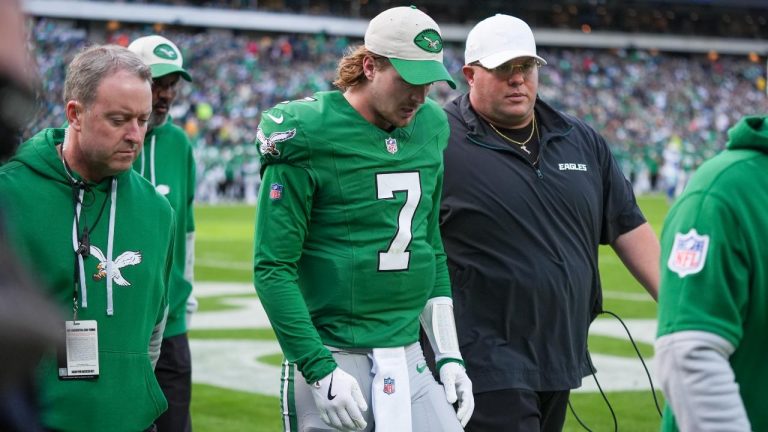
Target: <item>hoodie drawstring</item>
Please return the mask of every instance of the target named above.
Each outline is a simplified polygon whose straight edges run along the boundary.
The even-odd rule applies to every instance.
[[[107,279],[106,283],[107,293],[107,315],[112,316],[114,312],[113,305],[113,291],[112,287],[113,283],[113,269],[114,263],[112,258],[113,256],[113,251],[114,229],[116,208],[117,190],[117,180],[113,178],[111,190],[111,199],[108,236],[107,255],[107,263],[106,267],[107,273]]]
[[[112,261],[113,251],[114,229],[116,209],[117,187],[117,179],[113,177],[111,183],[111,198],[107,250],[105,268],[107,280],[106,282],[107,290],[107,315],[114,315],[112,283],[114,263]],[[82,254],[77,254],[79,272],[79,282],[81,294],[81,308],[87,308],[87,290],[84,263]],[[83,199],[85,191],[81,189],[79,193],[79,197],[77,205],[75,218],[73,224],[73,246],[76,253],[79,249],[78,230],[78,224],[81,213]]]
[[[153,186],[156,186],[155,165],[155,149],[156,135],[152,135],[149,145],[149,153],[150,163],[149,161],[150,169],[150,176],[149,180]],[[141,163],[140,174],[144,177],[145,165],[145,154],[147,149],[146,146],[142,153],[141,158]]]

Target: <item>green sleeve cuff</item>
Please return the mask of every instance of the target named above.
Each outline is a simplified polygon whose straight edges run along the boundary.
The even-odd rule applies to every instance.
[[[313,384],[326,376],[335,370],[338,366],[330,353],[328,353],[328,358],[323,358],[309,364],[305,363],[298,367],[302,375],[308,384]]]
[[[460,364],[460,365],[466,369],[465,365],[463,361],[463,360],[455,358],[446,358],[442,359],[436,363],[436,368],[439,374],[439,372],[442,366],[448,363],[452,362]]]

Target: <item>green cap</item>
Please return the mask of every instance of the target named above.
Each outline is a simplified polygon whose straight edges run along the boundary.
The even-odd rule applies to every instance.
[[[132,42],[127,48],[135,53],[150,67],[153,78],[159,78],[172,73],[179,73],[186,81],[191,81],[191,76],[183,67],[183,59],[180,51],[174,43],[164,37],[157,35],[152,35],[139,38]]]
[[[438,25],[427,15],[414,7],[403,7],[390,8],[372,19],[365,34],[365,46],[369,51],[388,58],[393,66],[405,81],[414,85],[420,85],[432,83],[438,81],[445,81],[455,90],[456,85],[443,63],[443,42]]]

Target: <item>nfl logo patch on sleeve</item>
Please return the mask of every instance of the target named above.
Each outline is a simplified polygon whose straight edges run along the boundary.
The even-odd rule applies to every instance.
[[[667,264],[669,269],[678,274],[681,278],[687,275],[698,273],[703,269],[706,259],[709,241],[709,235],[699,235],[696,230],[692,228],[687,234],[676,233],[672,249]]]
[[[278,183],[273,183],[270,187],[270,199],[273,200],[280,200],[282,197],[283,187],[284,186]]]

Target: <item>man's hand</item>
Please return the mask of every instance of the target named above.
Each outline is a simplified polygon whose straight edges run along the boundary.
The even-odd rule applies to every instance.
[[[457,412],[457,416],[463,428],[467,424],[474,410],[475,404],[472,389],[472,384],[464,369],[459,363],[453,362],[443,364],[439,371],[440,378],[445,390],[447,401],[452,404],[458,400],[459,404]]]
[[[337,367],[333,372],[312,385],[312,394],[323,421],[330,426],[337,429],[357,431],[365,429],[367,424],[361,412],[367,411],[368,407],[358,383],[354,377]]]

